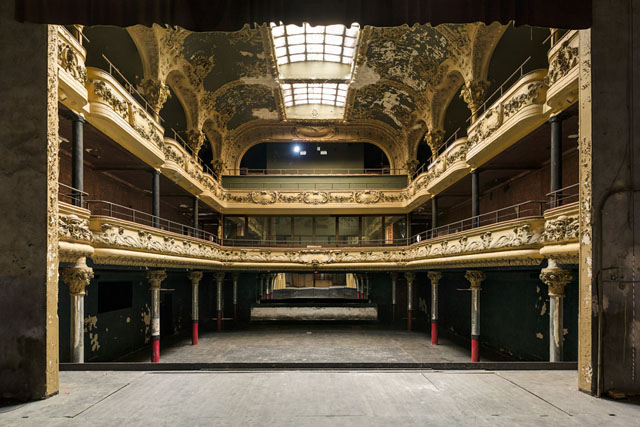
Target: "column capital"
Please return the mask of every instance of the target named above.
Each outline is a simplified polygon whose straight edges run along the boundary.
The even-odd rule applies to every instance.
[[[391,272],[390,274],[389,272],[392,281],[397,281],[398,277],[398,272]]]
[[[146,78],[139,84],[146,99],[156,112],[160,111],[166,101],[170,96],[170,91],[168,86],[162,81],[151,78]]]
[[[415,278],[415,273],[410,272],[406,272],[404,273],[405,279],[406,279],[408,283],[413,283],[413,282]]]
[[[221,283],[224,281],[225,273],[226,272],[218,272],[215,274],[215,278],[217,283]]]
[[[146,276],[152,288],[160,288],[162,281],[164,281],[167,277],[166,270],[160,269],[162,270],[151,270],[147,272]]]
[[[427,275],[430,280],[432,285],[438,285],[442,277],[442,273],[437,271],[429,271],[427,274]]]
[[[482,80],[468,82],[462,86],[460,96],[464,100],[472,114],[475,114],[482,104],[483,103],[486,90],[489,88],[490,84],[488,81]]]
[[[232,275],[233,282],[236,283],[237,283],[239,277],[239,273],[235,272]]]
[[[198,285],[203,276],[203,272],[201,271],[190,271],[188,275],[189,280],[191,281],[193,285]]]
[[[75,296],[84,296],[86,287],[94,277],[93,269],[89,267],[82,261],[77,264],[73,267],[61,269],[61,278],[69,287],[69,294]]]
[[[201,130],[197,129],[190,129],[186,131],[187,143],[192,150],[195,155],[197,155],[205,140],[205,134]]]
[[[444,142],[445,131],[441,129],[432,129],[425,135],[424,139],[427,144],[430,148],[434,159],[437,155],[438,151]]]
[[[465,274],[465,278],[470,282],[471,289],[475,290],[479,290],[481,285],[482,281],[484,281],[486,277],[484,272],[476,270],[467,270]]]
[[[573,276],[569,270],[562,269],[554,265],[541,269],[540,277],[539,275],[540,280],[548,286],[548,292],[549,296],[561,297],[565,296],[565,286],[573,280]]]
[[[75,121],[79,121],[83,123],[87,123],[83,115],[81,114],[76,113],[70,110],[64,109],[65,110],[61,109],[59,110],[61,116],[68,120]]]

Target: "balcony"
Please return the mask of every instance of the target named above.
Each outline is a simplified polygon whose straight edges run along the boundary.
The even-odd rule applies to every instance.
[[[164,131],[152,114],[152,110],[131,84],[122,79],[127,88],[123,87],[113,75],[118,75],[118,71],[112,67],[108,72],[95,68],[87,67],[88,80],[87,85],[90,108],[90,113],[87,117],[88,121],[106,135],[146,163],[155,168],[159,167],[164,163],[163,140]]]
[[[74,36],[63,26],[56,26],[58,38],[58,56],[57,60],[58,64],[58,95],[60,102],[72,110],[78,113],[88,113],[88,92],[85,86],[87,79],[87,71],[85,67],[86,51],[82,46],[78,39]]]
[[[534,130],[547,120],[548,116],[544,111],[544,104],[546,99],[547,87],[544,81],[548,70],[541,69],[522,75],[522,65],[519,71],[520,77],[509,89],[503,92],[503,86],[499,87],[499,92],[491,96],[488,101],[496,94],[500,97],[491,104],[487,102],[481,109],[485,109],[479,119],[468,128],[468,151],[466,155],[466,160],[470,167],[475,168],[481,165],[509,147]]]
[[[564,34],[550,49],[548,53],[549,63],[549,73],[545,79],[545,83],[549,88],[547,92],[546,109],[554,113],[560,112],[578,100],[579,84],[579,69],[578,65],[579,59],[579,32],[576,30],[571,30]]]
[[[285,169],[283,170],[262,170],[263,173],[253,171],[243,175],[226,175],[222,177],[222,185],[225,189],[280,190],[349,190],[380,189],[406,189],[408,178],[404,175],[374,174],[369,170],[329,169],[312,170],[302,169]]]

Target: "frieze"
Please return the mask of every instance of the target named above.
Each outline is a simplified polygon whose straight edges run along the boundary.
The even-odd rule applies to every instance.
[[[577,66],[579,58],[579,48],[570,45],[571,40],[567,40],[562,43],[556,55],[551,59],[549,67],[549,72],[543,81],[546,85],[550,86],[568,74],[570,70]]]
[[[554,219],[546,221],[543,236],[543,241],[548,242],[555,242],[577,240],[579,232],[579,218],[576,216],[570,216],[562,215]]]
[[[92,80],[94,94],[98,96],[105,102],[119,115],[124,119],[128,121],[129,111],[129,103],[115,95],[113,91],[107,84],[107,83],[101,80]]]
[[[157,129],[153,120],[146,111],[141,108],[134,106],[132,106],[133,115],[132,128],[144,139],[154,143],[158,147],[162,149],[164,144],[163,139]]]
[[[527,90],[525,92],[513,97],[503,105],[504,119],[505,121],[519,111],[525,106],[535,103],[539,97],[541,88],[545,86],[542,82],[534,82],[527,85]]]
[[[72,214],[66,215],[60,214],[58,217],[58,232],[60,239],[67,240],[77,240],[90,242],[93,241],[93,235],[89,228],[89,220],[80,218],[76,215]]]
[[[75,50],[68,44],[59,39],[58,48],[58,64],[76,80],[83,85],[87,82],[87,72],[83,63],[78,60],[78,56]]]

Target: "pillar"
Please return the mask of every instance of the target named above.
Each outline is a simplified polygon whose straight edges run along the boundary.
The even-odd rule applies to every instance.
[[[548,291],[550,303],[549,310],[549,358],[550,362],[558,362],[563,360],[563,342],[564,338],[563,327],[563,304],[565,293],[564,287],[573,279],[570,271],[559,268],[554,260],[548,259],[548,266],[541,271],[540,278],[548,287]]]
[[[415,278],[415,274],[408,272],[404,273],[407,283],[407,330],[410,331],[412,330],[412,322],[413,300],[413,282]]]
[[[233,273],[232,277],[233,283],[233,320],[237,322],[237,290],[239,274],[237,273]]]
[[[480,296],[481,284],[485,277],[484,271],[468,270],[465,275],[465,278],[470,282],[471,300],[471,362],[479,362],[479,348],[480,326]]]
[[[391,274],[390,272],[392,287],[391,293],[392,305],[392,320],[395,321],[396,317],[396,295],[397,283],[398,273],[396,272],[392,272]]]
[[[479,173],[477,169],[474,169],[471,173],[471,189],[472,197],[471,195],[472,203],[472,227],[478,227],[479,223]]]
[[[152,225],[155,227],[159,227],[159,223],[158,218],[160,215],[160,173],[157,169],[152,172],[152,214],[154,218],[152,220]]]
[[[199,226],[199,201],[197,197],[193,195],[193,216],[192,221],[193,219],[193,223],[192,225],[195,230],[198,230]],[[197,232],[196,233],[196,237],[198,237]]]
[[[550,191],[553,192],[562,188],[562,128],[563,114],[558,114],[553,116],[549,119],[550,127],[550,174]],[[551,201],[551,207],[557,207],[558,203],[555,197]]]
[[[442,277],[442,273],[434,271],[430,271],[427,275],[430,280],[431,284],[431,341],[432,345],[438,345],[438,288],[439,282]]]
[[[359,300],[361,299],[360,286],[361,282],[360,277],[358,274],[354,274],[354,275],[356,282],[357,299]]]
[[[438,226],[438,212],[437,208],[438,204],[438,196],[433,196],[431,202],[432,214],[431,212],[432,220],[432,237],[435,237],[435,230]]]
[[[364,292],[364,297],[367,301],[369,298],[369,275],[365,273],[364,280],[365,287]]]
[[[5,255],[0,258],[0,344],[0,388],[3,398],[24,400],[41,399],[57,393],[59,387],[58,366],[59,362],[58,311],[58,146],[58,95],[57,30],[55,26],[19,23],[15,19],[15,1],[0,2],[0,70],[2,68],[0,114],[0,157],[2,161],[2,190],[0,194],[0,206],[2,213],[0,252]]]
[[[70,360],[74,363],[84,363],[84,304],[85,288],[89,285],[90,281],[94,276],[92,269],[86,265],[86,259],[83,257],[78,260],[74,267],[61,269],[61,279],[69,286],[70,302]]]
[[[147,273],[147,278],[151,287],[151,336],[152,346],[151,363],[158,363],[160,359],[160,289],[162,281],[166,279],[167,275],[165,270],[152,270]]]
[[[84,151],[83,146],[83,125],[85,121],[83,117],[73,113],[72,126],[72,187],[79,192],[74,191],[73,203],[77,206],[82,206],[83,177],[83,155]]]
[[[198,343],[199,316],[198,297],[198,293],[199,283],[203,276],[203,273],[200,271],[193,271],[189,273],[188,277],[191,282],[192,286],[192,345],[197,345]]]
[[[222,322],[223,304],[222,295],[223,297],[222,287],[225,275],[225,272],[217,272],[215,276],[217,284],[217,295],[216,302],[217,312],[216,316],[217,322],[217,331],[221,331],[222,327]]]

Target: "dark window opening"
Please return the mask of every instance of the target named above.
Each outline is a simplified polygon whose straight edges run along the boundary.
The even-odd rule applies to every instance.
[[[128,281],[119,281],[117,282],[103,282],[98,284],[98,313],[102,313],[130,308],[132,307],[132,296],[133,298],[132,282]]]

